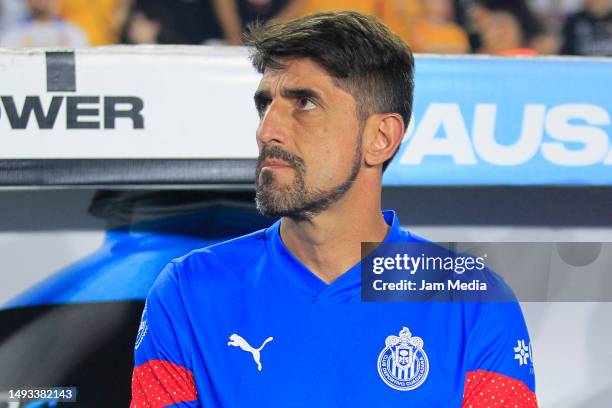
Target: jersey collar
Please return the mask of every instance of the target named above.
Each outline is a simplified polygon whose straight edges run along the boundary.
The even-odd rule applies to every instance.
[[[360,297],[361,269],[359,262],[352,267],[330,284],[325,283],[298,260],[287,248],[282,240],[280,233],[280,219],[266,230],[266,244],[268,253],[278,270],[290,284],[309,297],[315,302],[338,302],[359,301]],[[401,242],[410,240],[410,234],[402,228],[396,213],[392,210],[385,210],[383,214],[384,219],[390,228],[383,242]]]

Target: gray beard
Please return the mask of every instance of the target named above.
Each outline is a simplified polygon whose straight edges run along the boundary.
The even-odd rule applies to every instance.
[[[256,195],[255,200],[258,211],[266,216],[275,217],[287,217],[296,221],[307,221],[327,209],[339,200],[349,191],[358,175],[361,165],[361,149],[362,133],[360,129],[354,162],[350,174],[346,180],[337,186],[327,191],[319,189],[308,190],[305,185],[305,170],[302,160],[273,147],[268,150],[263,150],[258,161],[256,173]],[[295,173],[293,185],[285,187],[275,186],[275,175],[271,172],[261,173],[261,165],[267,157],[279,158],[293,166]]]

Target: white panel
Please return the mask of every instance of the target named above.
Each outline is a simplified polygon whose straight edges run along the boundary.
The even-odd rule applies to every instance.
[[[24,130],[11,130],[4,107],[0,102],[0,159],[89,158],[133,159],[138,158],[257,158],[255,135],[258,119],[253,102],[253,94],[258,84],[260,76],[249,63],[246,49],[225,47],[143,47],[136,48],[108,47],[76,50],[76,92],[47,92],[45,51],[16,51],[0,50],[0,96],[12,96],[20,113],[26,96],[40,97],[45,113],[53,96],[65,97],[53,129],[39,129],[33,114]],[[104,96],[127,96],[140,98],[144,103],[144,129],[134,129],[131,119],[117,118],[115,129],[104,129]],[[100,104],[81,105],[82,109],[99,109],[99,116],[82,116],[80,120],[101,122],[101,129],[67,129],[66,97],[95,96],[100,98]]]

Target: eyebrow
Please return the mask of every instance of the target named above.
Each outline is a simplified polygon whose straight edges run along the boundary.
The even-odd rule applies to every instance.
[[[285,88],[281,90],[281,95],[286,98],[291,99],[298,99],[307,98],[312,99],[319,102],[322,100],[321,95],[317,92],[311,89],[307,88]]]
[[[320,93],[312,89],[308,88],[283,88],[281,91],[281,95],[286,98],[297,100],[295,99],[309,98],[319,103],[323,102]],[[254,100],[256,105],[262,102],[272,100],[271,95],[269,91],[265,89],[261,89],[256,91],[254,95]]]
[[[257,90],[254,95],[254,101],[256,106],[257,106],[261,105],[259,104],[265,101],[269,101],[271,98],[270,92],[266,90]]]

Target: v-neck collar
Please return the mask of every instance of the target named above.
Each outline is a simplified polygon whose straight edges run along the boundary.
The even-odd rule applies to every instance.
[[[280,234],[281,221],[278,220],[266,230],[266,247],[271,259],[275,264],[279,272],[295,287],[316,302],[344,302],[360,299],[361,272],[360,261],[328,285],[313,273],[294,256],[285,245]],[[385,221],[390,228],[383,242],[401,242],[410,240],[410,234],[402,228],[395,211],[387,210],[382,213]]]

